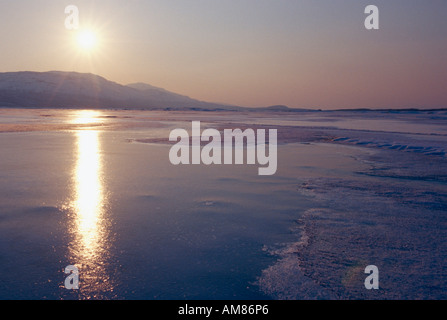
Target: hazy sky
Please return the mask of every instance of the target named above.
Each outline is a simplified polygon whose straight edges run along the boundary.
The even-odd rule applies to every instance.
[[[441,0],[219,0],[105,0],[91,1],[71,0],[66,2],[58,0],[0,0],[0,72],[29,70],[34,71],[60,70],[96,73],[118,83],[144,82],[201,100],[248,106],[263,106],[283,104],[293,107],[332,109],[330,108],[447,107],[447,0]],[[80,27],[88,27],[96,31],[101,44],[89,54],[80,52],[74,40],[74,32],[65,28],[65,7],[71,4],[80,8]],[[364,8],[370,4],[378,6],[380,13],[380,30],[366,30]]]

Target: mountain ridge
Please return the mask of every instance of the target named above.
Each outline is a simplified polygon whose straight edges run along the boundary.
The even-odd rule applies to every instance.
[[[85,108],[104,109],[109,108],[150,109],[172,109],[235,110],[241,107],[201,101],[147,84],[139,83],[124,85],[114,82],[96,74],[88,73],[57,71],[38,72],[32,71],[20,71],[18,72],[8,72],[0,73],[0,107],[35,108]]]

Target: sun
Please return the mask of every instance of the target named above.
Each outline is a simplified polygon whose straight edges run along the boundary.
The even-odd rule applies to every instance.
[[[83,30],[78,33],[77,38],[77,43],[80,49],[87,52],[92,52],[98,44],[98,40],[97,36],[95,32],[91,30]]]

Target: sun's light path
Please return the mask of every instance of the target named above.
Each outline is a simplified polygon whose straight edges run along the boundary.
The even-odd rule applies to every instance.
[[[91,125],[98,124],[102,123],[102,119],[100,118],[101,114],[100,112],[93,110],[82,110],[74,112],[74,117],[70,117],[67,122],[71,124],[86,125]]]
[[[99,150],[99,145],[98,132],[87,130],[77,132],[78,140],[78,158],[76,172],[76,195],[76,207],[78,215],[78,230],[82,240],[84,250],[91,255],[95,255],[99,240],[98,237],[98,224],[101,220],[103,200],[103,189],[101,179],[101,162]]]
[[[104,179],[104,162],[102,154],[101,132],[88,128],[75,131],[76,143],[76,161],[73,171],[73,189],[70,207],[72,211],[72,222],[69,229],[74,240],[70,243],[69,260],[78,267],[83,279],[81,289],[79,293],[81,299],[100,298],[104,296],[108,296],[113,289],[114,284],[109,274],[105,270],[109,260],[111,239],[107,212],[108,208],[108,196]],[[78,111],[73,116],[72,123],[83,124],[90,124],[96,121],[100,113],[95,111]]]

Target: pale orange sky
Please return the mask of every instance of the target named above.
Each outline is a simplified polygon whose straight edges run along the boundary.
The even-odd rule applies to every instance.
[[[289,107],[330,109],[339,108],[388,108],[419,107],[432,108],[447,107],[447,18],[447,2],[443,0],[422,1],[418,0],[372,1],[380,8],[380,30],[367,31],[364,27],[364,9],[371,1],[353,0],[328,1],[322,0],[291,1],[245,0],[234,1],[202,0],[181,1],[167,0],[145,1],[72,1],[80,9],[80,26],[91,26],[98,34],[100,46],[90,54],[80,53],[73,41],[73,32],[64,28],[65,4],[55,0],[37,1],[0,1],[0,38],[0,72],[29,70],[34,71],[60,70],[96,73],[118,83],[144,82],[201,100],[247,106],[266,106],[283,103]]]

